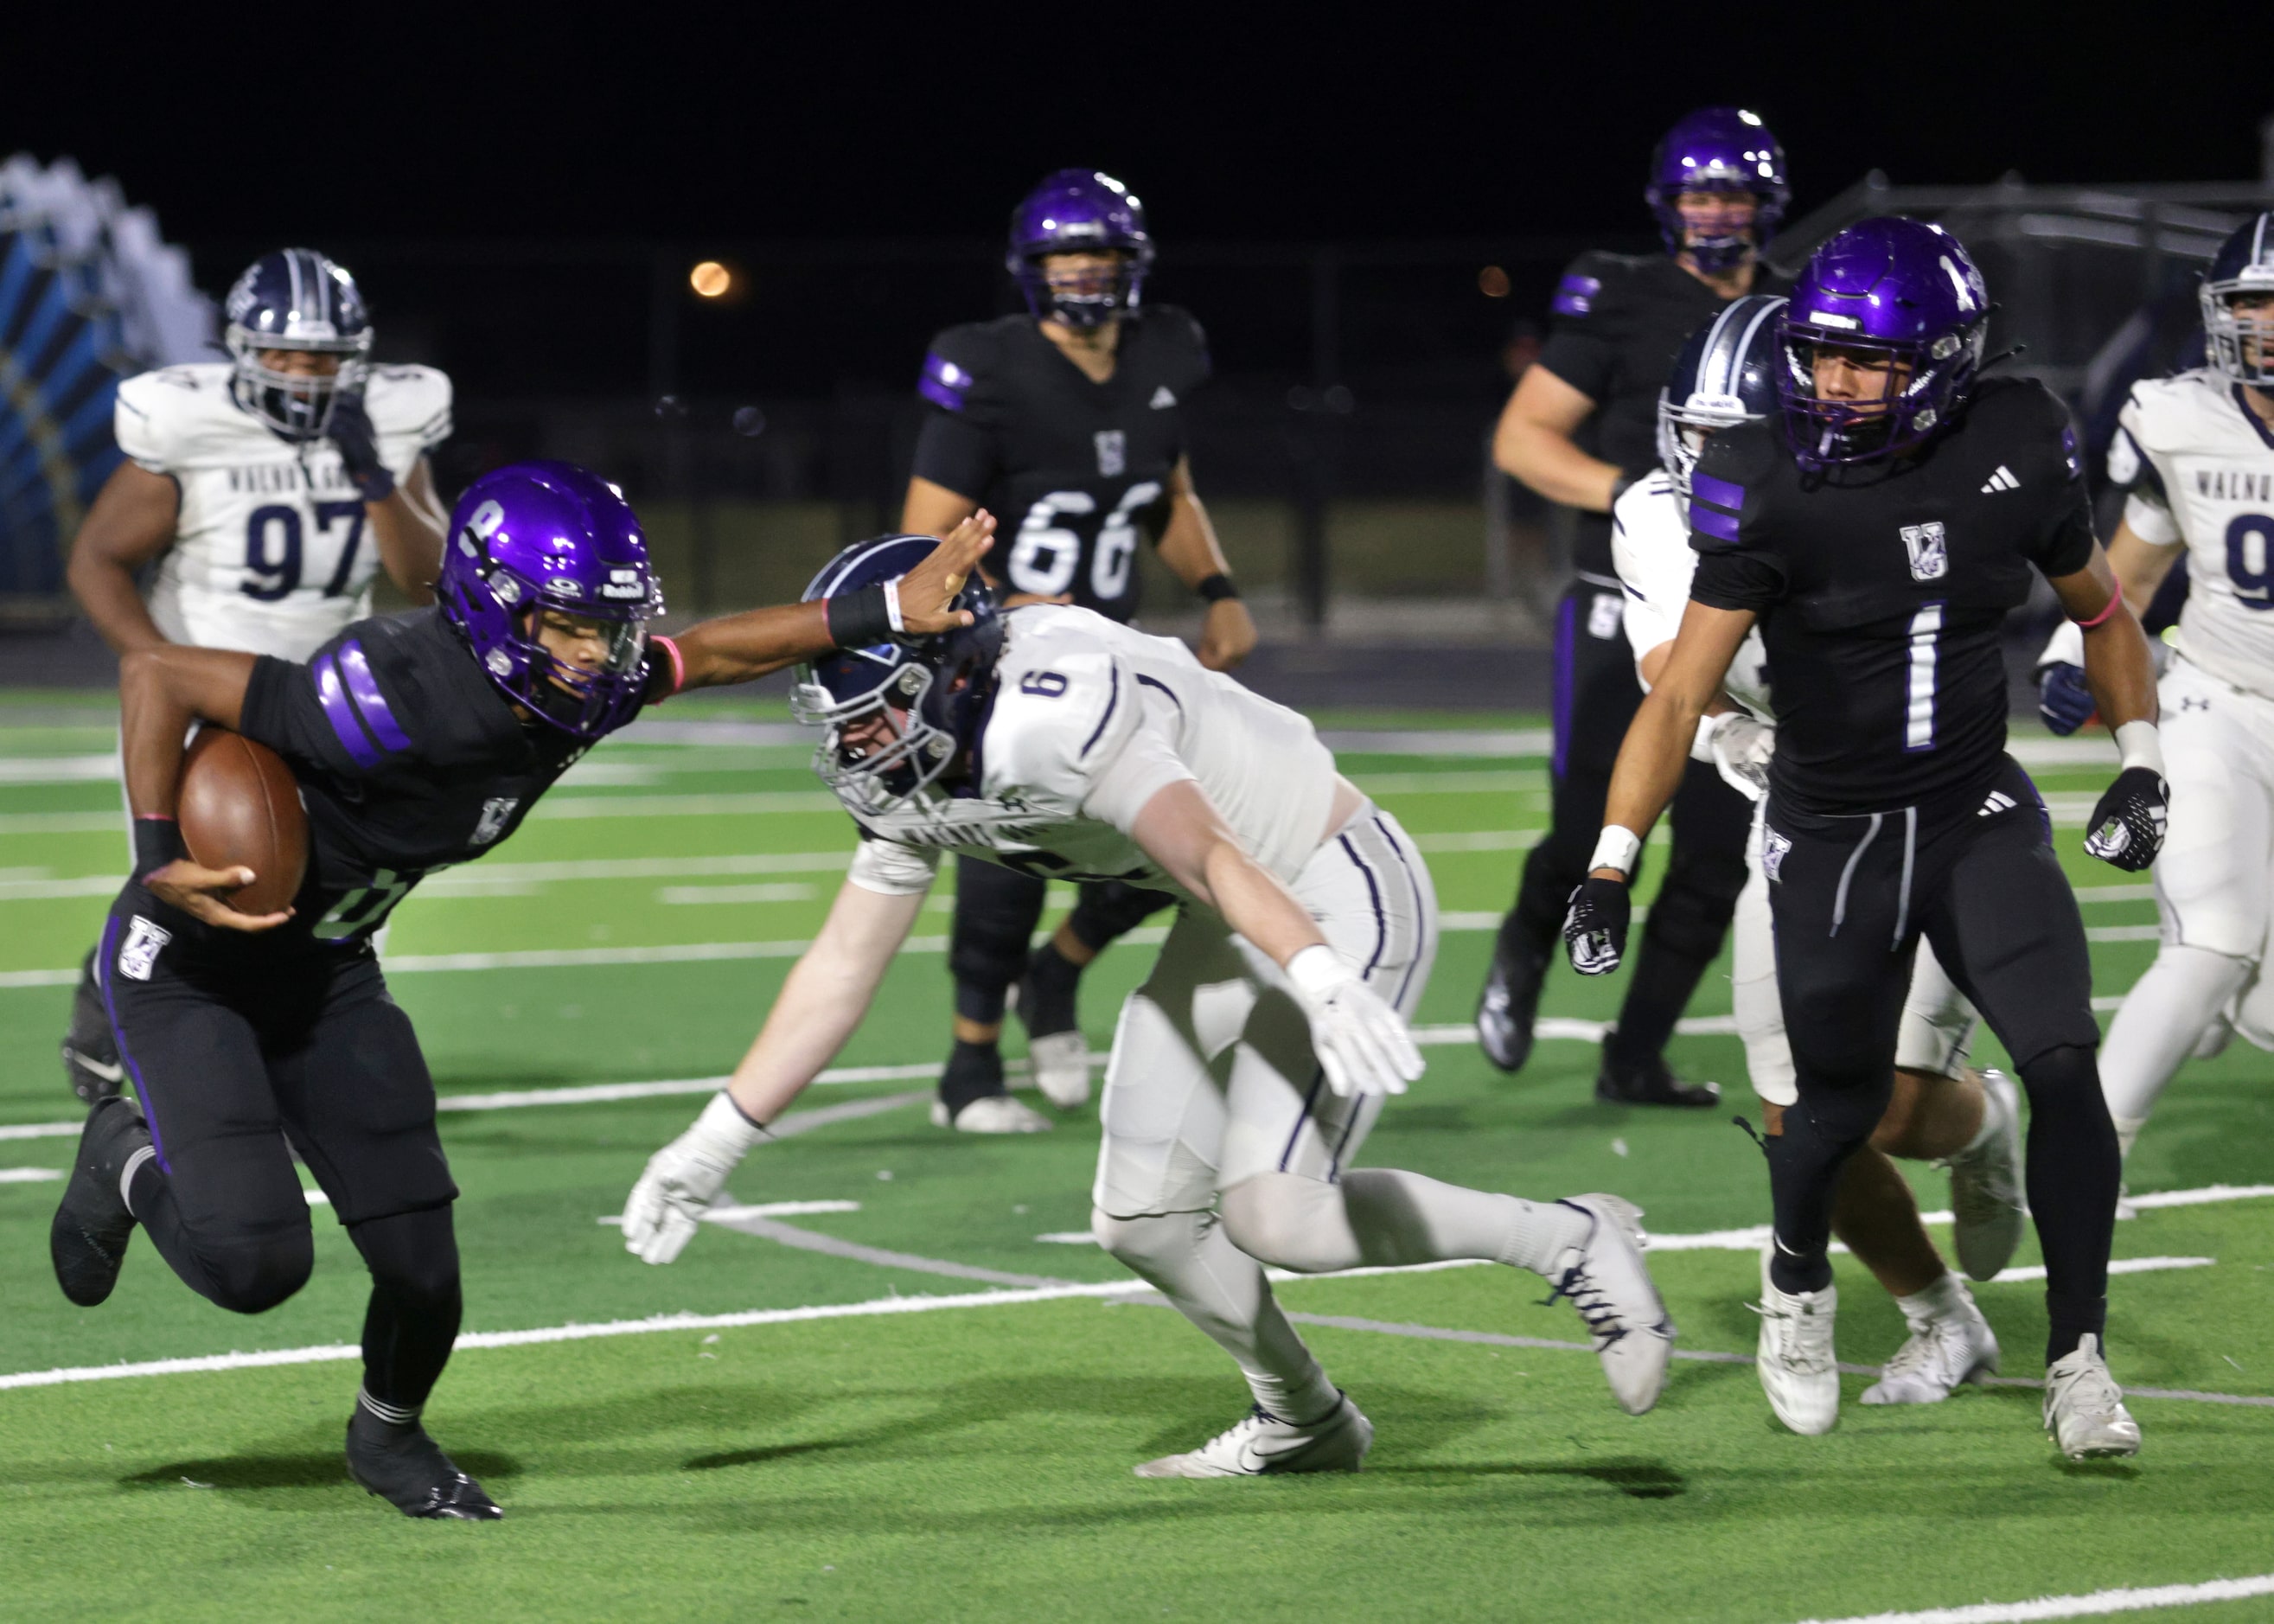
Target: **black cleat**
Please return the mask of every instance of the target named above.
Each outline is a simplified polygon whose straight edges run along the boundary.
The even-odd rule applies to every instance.
[[[68,1299],[80,1307],[93,1307],[104,1302],[114,1288],[136,1220],[121,1195],[121,1174],[136,1152],[154,1143],[143,1119],[126,1100],[116,1097],[98,1102],[88,1117],[66,1187],[50,1228],[51,1259],[59,1285]]]
[[[345,1451],[348,1469],[354,1481],[373,1495],[388,1499],[407,1516],[424,1519],[478,1521],[501,1520],[505,1514],[473,1478],[462,1472],[418,1424],[399,1426],[376,1419],[359,1406],[347,1426]]]
[[[1047,942],[1032,954],[1017,987],[1014,1007],[1031,1039],[1079,1030],[1078,995],[1082,971],[1057,951],[1053,944]]]
[[[1475,1017],[1480,1046],[1488,1061],[1504,1072],[1516,1073],[1525,1066],[1532,1051],[1538,1006],[1549,961],[1547,953],[1511,948],[1503,942],[1497,946]]]
[[[124,1069],[94,967],[96,949],[90,949],[83,963],[82,972],[74,997],[71,1026],[61,1045],[61,1056],[70,1086],[81,1101],[89,1106],[120,1094],[124,1078]]]
[[[1718,1084],[1711,1083],[1684,1084],[1672,1074],[1661,1054],[1631,1065],[1613,1061],[1607,1048],[1595,1087],[1597,1099],[1611,1103],[1691,1107],[1713,1107],[1719,1099]]]

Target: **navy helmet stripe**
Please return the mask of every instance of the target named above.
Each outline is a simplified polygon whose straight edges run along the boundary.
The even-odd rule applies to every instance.
[[[903,534],[880,538],[848,555],[832,562],[809,585],[804,595],[805,601],[832,595],[849,575],[885,549],[905,543],[933,539]]]

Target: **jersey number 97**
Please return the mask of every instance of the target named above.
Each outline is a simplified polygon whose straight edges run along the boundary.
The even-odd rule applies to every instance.
[[[248,516],[245,567],[247,578],[240,583],[241,593],[261,601],[275,602],[290,596],[301,585],[305,563],[304,525],[299,508],[274,503],[257,508]],[[349,590],[365,521],[365,508],[360,500],[313,502],[317,540],[328,542],[343,522],[348,526],[335,566],[322,593],[326,598],[344,595]]]

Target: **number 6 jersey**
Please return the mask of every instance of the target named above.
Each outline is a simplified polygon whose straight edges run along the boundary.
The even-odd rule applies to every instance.
[[[1692,477],[1689,525],[1698,560],[1689,596],[1703,606],[1758,614],[1780,730],[1770,792],[1803,812],[1826,815],[1877,812],[1983,790],[2002,768],[2008,699],[2001,635],[2007,612],[2027,600],[2031,569],[2055,578],[2086,568],[2096,545],[2089,500],[2065,407],[2037,381],[1999,378],[1980,383],[1945,430],[1906,457],[1810,473],[1797,466],[1775,421],[1742,424],[1713,435]]]
[[[1024,314],[948,329],[937,336],[924,362],[917,392],[930,404],[915,449],[913,473],[986,507],[998,518],[998,540],[986,568],[1005,591],[1050,597],[1071,593],[1075,603],[1126,623],[1137,609],[1138,581],[1134,555],[1141,525],[1155,542],[1166,523],[1169,473],[1187,449],[1182,403],[1210,372],[1204,337],[1193,318],[1176,307],[1155,306],[1123,320],[1114,374],[1103,384],[1092,381]]]
[[[339,453],[327,439],[295,445],[234,403],[228,362],[169,366],[127,379],[119,385],[115,417],[117,443],[143,469],[173,479],[179,494],[175,541],[160,560],[147,598],[151,616],[162,634],[173,642],[304,660],[345,625],[370,612],[369,586],[380,562],[362,499],[344,474]],[[418,365],[374,366],[364,395],[381,458],[399,481],[451,432],[451,386],[445,374]]]
[[[2208,368],[2136,383],[2120,417],[2120,430],[2108,457],[2112,479],[2131,487],[2124,519],[2135,536],[2161,548],[2184,541],[2188,548],[2189,594],[2179,623],[2176,646],[2186,658],[2224,683],[2264,697],[2274,697],[2274,430],[2254,412],[2242,397],[2242,386]]]

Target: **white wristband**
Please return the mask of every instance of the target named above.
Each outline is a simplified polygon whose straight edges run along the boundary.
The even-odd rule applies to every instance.
[[[1352,971],[1329,945],[1316,942],[1298,951],[1286,963],[1284,970],[1299,994],[1313,1004],[1322,1003],[1337,989],[1355,978]]]
[[[892,632],[900,633],[906,630],[903,619],[898,588],[900,584],[897,578],[885,582],[883,591],[888,623]]]
[[[1603,828],[1586,870],[1591,872],[1597,868],[1608,867],[1619,870],[1622,873],[1632,874],[1642,843],[1640,837],[1623,826],[1608,825]]]
[[[2165,767],[2157,724],[2142,720],[2135,720],[2116,727],[2114,736],[2119,747],[2120,768],[2146,767],[2156,773],[2159,778],[2165,776]]]
[[[1700,714],[1690,752],[1690,759],[1701,762],[1711,762],[1713,759],[1712,741],[1720,725],[1730,713],[1726,712],[1720,714]]]

